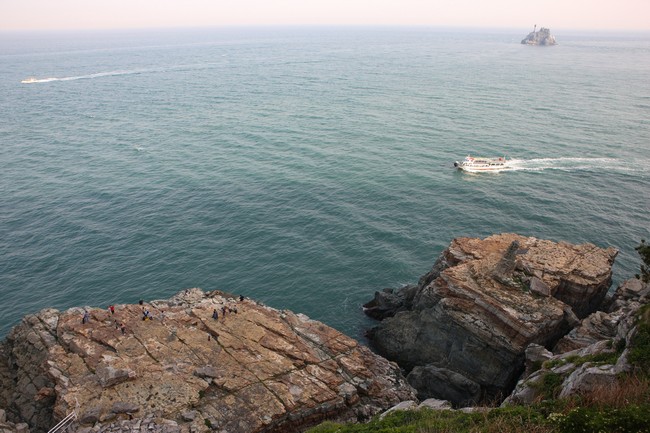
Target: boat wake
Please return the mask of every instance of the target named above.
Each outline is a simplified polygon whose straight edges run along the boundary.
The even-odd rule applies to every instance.
[[[515,159],[509,160],[508,171],[539,171],[550,170],[573,171],[644,171],[643,166],[633,166],[628,163],[616,158],[595,158],[573,157],[565,157],[561,158],[547,158],[525,159]]]
[[[70,81],[92,79],[105,77],[109,77],[129,75],[134,75],[152,73],[159,73],[177,70],[186,70],[205,69],[212,68],[222,63],[210,63],[208,64],[180,65],[161,68],[156,68],[124,70],[120,70],[101,72],[90,74],[73,76],[59,77],[38,78],[32,77],[21,80],[21,84],[47,83],[61,81]]]
[[[152,72],[152,70],[129,70],[125,71],[115,71],[103,72],[91,74],[75,76],[63,77],[34,78],[28,78],[21,81],[21,83],[26,84],[42,83],[46,83],[58,81],[71,81],[104,77],[126,75],[130,75],[139,74],[147,72]]]

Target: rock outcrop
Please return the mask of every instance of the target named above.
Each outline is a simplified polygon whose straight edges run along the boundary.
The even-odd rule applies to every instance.
[[[114,315],[107,309],[77,308],[62,312],[50,309],[25,317],[0,346],[0,406],[13,426],[29,427],[32,432],[45,432],[72,411],[77,413],[76,430],[98,432],[131,431],[186,432],[225,431],[230,433],[277,432],[298,432],[327,419],[343,421],[362,421],[405,400],[415,399],[415,392],[406,382],[398,367],[341,333],[303,315],[273,309],[249,300],[240,300],[223,293],[189,289],[168,300],[134,305],[116,305]]]
[[[528,238],[513,234],[500,234],[483,239],[458,238],[443,252],[431,271],[422,277],[417,286],[409,286],[396,291],[385,290],[376,294],[374,300],[364,306],[368,314],[383,321],[367,333],[371,343],[381,355],[395,361],[413,376],[406,377],[417,387],[419,397],[449,399],[457,406],[470,404],[477,399],[472,383],[480,385],[482,400],[491,400],[508,395],[524,369],[525,351],[532,343],[551,348],[583,318],[595,310],[602,302],[611,284],[612,266],[618,251],[613,248],[602,249],[591,244],[575,245]],[[435,381],[422,379],[422,372],[442,374],[449,379],[447,390],[443,392],[437,387],[421,386]]]
[[[540,28],[540,30],[531,32],[521,41],[521,44],[532,45],[556,45],[557,43],[555,37],[550,33],[550,29],[546,28]]]
[[[604,311],[598,311],[589,316],[555,345],[552,352],[548,351],[542,356],[537,355],[541,350],[532,346],[526,351],[527,365],[531,366],[520,380],[512,393],[502,404],[528,404],[548,396],[543,394],[551,392],[562,398],[577,394],[583,394],[614,386],[622,373],[631,373],[633,368],[628,360],[630,343],[636,332],[636,316],[642,306],[650,302],[650,284],[632,278],[617,288],[612,299],[606,303]],[[547,377],[552,377],[557,389],[548,389],[543,385]]]

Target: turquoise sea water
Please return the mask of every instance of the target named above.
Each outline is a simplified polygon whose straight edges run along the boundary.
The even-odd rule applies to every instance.
[[[633,276],[640,263],[633,246],[650,236],[650,35],[555,32],[558,47],[531,47],[518,44],[530,29],[470,31],[417,28],[234,28],[220,29],[65,33],[0,33],[0,338],[25,315],[47,307],[98,306],[165,298],[185,288],[217,289],[253,297],[271,306],[301,312],[359,339],[369,323],[359,308],[378,289],[416,282],[454,237],[510,232],[547,239],[618,247],[621,251],[615,267],[615,282]],[[470,153],[515,158],[517,169],[499,174],[470,175],[457,172],[451,164]],[[36,83],[20,83],[31,76]]]

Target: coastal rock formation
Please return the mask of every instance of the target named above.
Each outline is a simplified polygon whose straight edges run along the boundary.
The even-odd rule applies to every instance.
[[[249,300],[241,300],[220,292],[204,292],[199,289],[189,289],[168,300],[134,305],[116,305],[114,314],[108,309],[76,308],[63,312],[51,309],[25,317],[0,346],[0,406],[12,424],[27,423],[32,432],[47,431],[68,414],[76,411],[76,431],[107,432],[117,431],[202,432],[215,430],[232,433],[275,432],[298,432],[327,419],[345,421],[364,420],[402,401],[415,399],[414,390],[407,384],[398,367],[343,334],[303,315],[273,309]]]
[[[526,347],[534,343],[550,349],[583,318],[595,310],[602,302],[611,284],[612,266],[618,251],[613,248],[602,249],[590,244],[574,245],[563,242],[559,243],[511,234],[500,234],[483,239],[458,238],[443,252],[431,271],[422,277],[417,286],[408,286],[393,293],[389,290],[376,293],[375,299],[364,306],[368,314],[383,321],[367,333],[371,343],[381,355],[395,361],[408,372],[418,367],[426,367],[426,371],[452,371],[457,375],[445,374],[454,381],[450,385],[455,392],[442,395],[436,389],[417,387],[420,398],[448,398],[456,406],[469,404],[478,399],[470,384],[475,383],[481,387],[481,399],[492,399],[509,394],[523,371]],[[411,384],[427,383],[432,381],[414,380]],[[456,392],[463,389],[468,390],[464,394]]]
[[[550,33],[550,29],[546,28],[540,28],[539,32],[534,30],[527,35],[521,42],[521,44],[532,45],[556,45],[557,43],[555,37]]]
[[[638,279],[633,279],[624,282],[616,291],[605,311],[598,311],[583,320],[579,326],[575,328],[555,345],[552,353],[548,351],[543,358],[529,359],[535,351],[526,350],[527,363],[537,367],[528,369],[511,394],[502,405],[515,404],[527,404],[544,397],[543,393],[550,391],[542,385],[547,377],[552,376],[557,384],[556,395],[562,398],[577,394],[586,393],[614,385],[619,374],[632,371],[628,358],[630,343],[636,332],[636,316],[642,306],[650,302],[650,285]]]

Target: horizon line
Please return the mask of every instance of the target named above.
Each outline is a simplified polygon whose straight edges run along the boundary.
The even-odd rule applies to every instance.
[[[213,25],[185,25],[151,26],[103,27],[83,27],[67,28],[63,27],[41,28],[26,28],[0,29],[0,33],[27,32],[35,33],[40,32],[76,32],[129,31],[192,30],[207,29],[277,29],[281,28],[288,29],[292,28],[301,29],[312,28],[316,29],[335,28],[421,28],[455,30],[519,30],[525,28],[521,26],[505,26],[461,25],[423,24],[217,24]],[[650,33],[650,29],[586,27],[555,27],[544,26],[538,26],[548,28],[555,32],[558,30],[567,32],[590,31],[596,31],[606,33]]]

